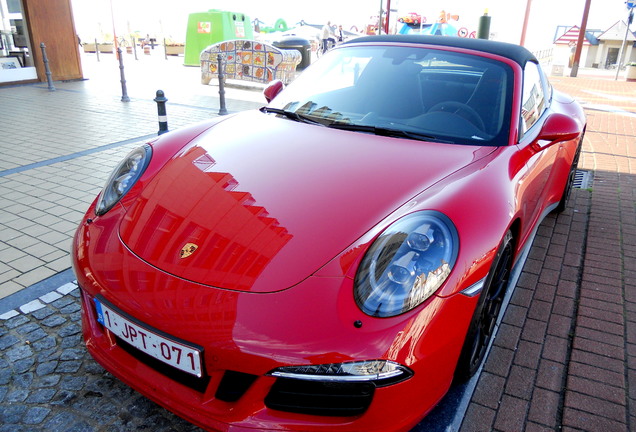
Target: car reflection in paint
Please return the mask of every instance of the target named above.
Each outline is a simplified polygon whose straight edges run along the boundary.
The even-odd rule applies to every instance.
[[[482,362],[507,290],[510,273],[545,214],[566,209],[586,122],[579,104],[551,87],[533,55],[521,47],[488,41],[416,36],[365,37],[340,45],[314,64],[285,89],[275,81],[264,92],[269,104],[261,109],[223,117],[166,134],[135,150],[116,168],[78,228],[73,245],[73,262],[82,294],[83,330],[88,350],[100,364],[131,387],[188,420],[210,430],[291,430],[370,431],[409,430],[438,403],[452,384],[472,376]]]

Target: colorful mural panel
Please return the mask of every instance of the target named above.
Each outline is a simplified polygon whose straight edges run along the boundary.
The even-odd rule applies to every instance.
[[[209,84],[212,79],[218,79],[218,66],[217,55],[221,54],[225,68],[226,79],[234,79],[267,83],[278,78],[286,84],[292,81],[295,76],[296,68],[302,59],[300,52],[294,49],[280,49],[271,45],[256,41],[248,40],[231,40],[211,45],[201,53],[201,62],[202,84]]]

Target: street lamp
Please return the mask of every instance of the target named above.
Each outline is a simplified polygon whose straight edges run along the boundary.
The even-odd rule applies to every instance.
[[[110,0],[110,4],[111,16],[113,32],[114,46],[115,54],[116,52],[117,59],[119,59],[120,55],[118,49],[118,42],[115,27],[115,22],[113,4],[113,0]]]

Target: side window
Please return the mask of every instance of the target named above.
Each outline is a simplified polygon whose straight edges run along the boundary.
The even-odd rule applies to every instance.
[[[546,106],[546,102],[544,90],[539,69],[540,66],[532,62],[528,62],[525,67],[524,72],[523,92],[522,101],[521,117],[520,121],[522,134],[529,130],[538,120],[541,116]]]

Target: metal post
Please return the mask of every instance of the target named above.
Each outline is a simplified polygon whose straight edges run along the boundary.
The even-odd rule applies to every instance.
[[[137,43],[136,39],[133,35],[132,38],[133,50],[134,52],[135,60],[138,60],[137,53],[137,48],[136,50]]]
[[[582,51],[583,43],[584,43],[588,17],[591,4],[591,0],[586,0],[584,8],[582,21],[581,25],[579,29],[579,34],[578,38],[571,70],[570,73],[570,77],[577,77],[578,73],[580,59]]]
[[[227,115],[228,113],[226,106],[225,99],[224,78],[225,78],[223,70],[223,65],[222,58],[221,54],[217,54],[218,70],[219,89],[220,101],[220,107],[218,115]]]
[[[164,54],[165,61],[166,60],[168,60],[167,49],[166,42],[165,38],[163,38]]]
[[[119,48],[116,31],[115,26],[115,22],[113,6],[113,1],[111,0],[110,3],[111,14],[111,18],[113,33],[113,38],[115,51],[118,57],[121,57],[121,53],[118,48]]]
[[[55,91],[56,89],[53,84],[51,73],[49,66],[49,61],[46,52],[46,48],[44,43],[42,42],[40,45],[42,52],[43,59],[47,81],[49,91]]]
[[[628,35],[630,30],[629,28],[633,18],[633,11],[630,7],[627,21],[626,31],[618,56],[616,70],[615,81],[618,80],[619,73],[621,68],[622,59],[626,44]]]
[[[523,46],[525,45],[525,41],[527,30],[530,15],[532,0],[527,0],[526,3],[526,7],[523,25],[522,26],[522,30],[521,37],[519,45]]]
[[[98,42],[96,38],[95,40],[95,47],[96,57],[98,62],[100,61],[99,52]]]
[[[165,105],[168,100],[165,96],[164,92],[161,90],[156,90],[156,97],[154,100],[157,104],[158,117],[159,127],[158,136],[168,132],[168,126],[166,109],[166,105]]]
[[[117,48],[117,53],[119,58],[120,78],[121,85],[122,89],[122,96],[121,101],[124,102],[129,102],[130,100],[127,93],[126,82],[124,71],[123,59],[122,52],[121,48]]]

